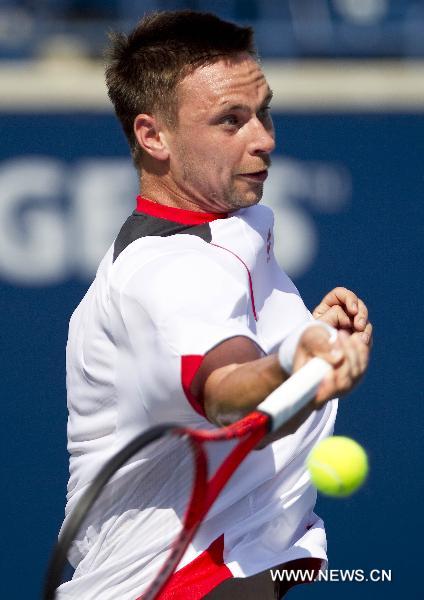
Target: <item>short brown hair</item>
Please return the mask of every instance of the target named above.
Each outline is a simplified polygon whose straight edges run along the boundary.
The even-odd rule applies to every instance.
[[[253,30],[249,27],[240,27],[232,23],[224,21],[212,14],[183,10],[156,12],[145,16],[130,34],[112,33],[110,37],[112,43],[106,53],[108,63],[106,69],[106,81],[109,95],[129,143],[134,163],[138,168],[141,154],[133,129],[134,118],[140,113],[157,114],[163,118],[168,126],[176,126],[178,109],[177,86],[182,79],[200,66],[212,63],[222,58],[245,52],[257,58],[253,40]]]

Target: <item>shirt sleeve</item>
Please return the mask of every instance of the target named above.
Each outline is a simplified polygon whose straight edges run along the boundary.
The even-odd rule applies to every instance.
[[[191,421],[194,414],[204,416],[203,408],[195,398],[191,397],[188,389],[204,355],[214,347],[225,340],[235,336],[246,336],[259,345],[254,330],[255,324],[250,297],[248,279],[244,271],[235,272],[207,256],[195,250],[186,250],[157,257],[141,267],[127,280],[121,294],[121,312],[129,338],[134,360],[140,372],[140,387],[142,399],[154,422],[168,421],[174,419],[183,422]]]

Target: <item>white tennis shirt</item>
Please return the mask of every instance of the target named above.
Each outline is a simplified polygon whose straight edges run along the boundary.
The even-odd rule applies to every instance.
[[[104,463],[135,436],[154,425],[165,422],[175,422],[197,428],[211,428],[198,401],[187,391],[203,356],[216,345],[233,336],[248,336],[268,354],[276,351],[282,340],[298,325],[311,317],[292,282],[276,263],[273,252],[273,213],[262,204],[238,211],[230,216],[200,213],[162,206],[139,197],[137,206],[99,266],[95,280],[71,318],[67,348],[68,440],[70,463],[66,515],[70,514],[85,488]],[[313,513],[316,495],[304,466],[305,457],[316,441],[332,433],[337,407],[334,400],[309,416],[297,431],[259,451],[251,453],[224,490],[179,566],[183,575],[209,547],[219,544],[225,576],[245,577],[287,561],[310,556],[326,560],[326,543],[323,522]],[[123,467],[116,478],[119,489],[107,519],[98,518],[102,511],[101,503],[81,531],[70,555],[76,570],[73,580],[62,585],[58,598],[135,600],[142,592],[149,578],[150,567],[144,555],[142,515],[138,515],[131,482],[141,477],[136,460]]]

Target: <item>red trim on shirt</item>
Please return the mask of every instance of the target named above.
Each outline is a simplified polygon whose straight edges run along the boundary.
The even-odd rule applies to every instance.
[[[224,563],[223,557],[224,545],[224,535],[220,535],[207,549],[191,562],[183,567],[172,576],[162,593],[158,596],[158,600],[200,600],[218,585],[227,579],[234,577],[230,570]]]
[[[226,213],[211,213],[196,211],[192,211],[160,204],[137,195],[137,200],[136,211],[152,216],[182,224],[193,225],[198,225],[220,219],[227,218],[228,214]]]
[[[199,368],[204,357],[203,355],[186,355],[181,357],[181,381],[184,392],[188,400],[195,411],[205,417],[204,409],[201,403],[192,393],[190,388],[195,375]]]
[[[212,245],[225,250],[230,253],[234,256],[243,264],[246,269],[248,276],[250,293],[252,308],[253,313],[255,321],[258,321],[255,305],[255,302],[253,288],[253,284],[251,274],[249,269],[245,262],[236,254],[232,251],[227,248],[217,244],[211,242],[211,246]]]
[[[158,596],[157,600],[200,600],[216,587],[228,579],[234,578],[231,571],[224,563],[223,557],[224,545],[224,535],[221,535],[202,553],[198,557],[175,573],[171,577],[162,593]],[[322,565],[322,560],[314,557],[309,557],[294,560],[275,566],[274,570],[298,572],[302,571],[312,573],[317,577]],[[306,577],[297,579],[293,577],[288,581],[283,581],[276,585],[278,592],[278,597],[282,597],[292,588],[302,583],[315,583]],[[135,600],[143,600],[142,595]]]

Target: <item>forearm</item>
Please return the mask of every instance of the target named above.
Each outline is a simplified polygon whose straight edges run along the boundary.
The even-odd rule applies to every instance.
[[[226,425],[243,417],[254,409],[263,400],[282,383],[289,377],[282,369],[279,363],[277,355],[273,354],[259,359],[241,364],[230,364],[215,370],[207,379],[204,389],[204,403],[206,414],[211,421],[219,425]]]
[[[238,420],[255,409],[257,405],[288,378],[287,374],[283,371],[279,363],[277,355],[273,354],[260,359],[241,364],[228,365],[214,371],[207,380],[204,391],[204,404],[206,413],[210,421],[220,426],[227,425]],[[314,408],[311,402],[277,431],[263,440],[261,447],[279,438],[294,432],[312,412]]]
[[[279,350],[278,355],[260,356],[260,349],[247,338],[234,338],[225,342],[207,354],[196,376],[192,390],[195,396],[200,393],[208,420],[220,426],[233,423],[252,411],[270,394],[288,378],[287,372],[296,371],[315,356],[319,356],[328,362],[333,368],[331,372],[320,385],[315,397],[305,408],[292,418],[282,430],[277,433],[277,437],[294,432],[315,408],[319,408],[329,399],[349,391],[360,378],[366,367],[369,350],[355,335],[342,337],[335,335],[333,329],[323,324],[313,323],[305,328],[303,324],[285,339]]]
[[[206,414],[211,421],[219,425],[226,425],[241,418],[250,412],[288,377],[281,368],[277,355],[273,354],[259,359],[241,364],[230,364],[215,370],[207,379],[204,389],[204,403]]]

